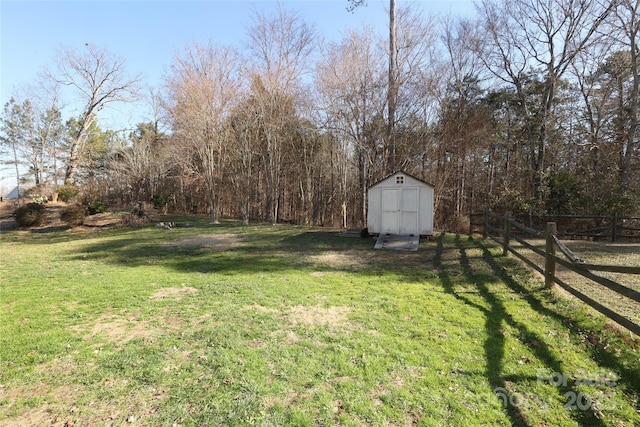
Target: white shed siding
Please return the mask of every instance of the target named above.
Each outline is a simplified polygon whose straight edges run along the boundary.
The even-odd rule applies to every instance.
[[[370,187],[368,193],[368,232],[373,233],[384,233],[410,235],[433,235],[433,186],[417,179],[403,172],[397,172]]]

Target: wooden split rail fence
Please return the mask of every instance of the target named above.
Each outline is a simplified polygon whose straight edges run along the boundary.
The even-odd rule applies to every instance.
[[[550,287],[555,283],[568,292],[601,313],[634,333],[640,335],[640,325],[618,313],[576,289],[556,276],[556,265],[560,265],[627,298],[640,302],[640,292],[620,284],[612,280],[593,273],[598,271],[628,274],[640,274],[640,266],[626,266],[595,264],[584,262],[565,245],[559,240],[555,222],[547,222],[545,231],[533,229],[515,221],[508,212],[504,215],[497,215],[485,210],[483,225],[483,237],[491,239],[502,246],[504,256],[510,252],[534,269],[545,276],[545,286]],[[513,239],[528,249],[544,258],[544,267],[542,267],[515,248],[510,244]],[[545,238],[545,250],[533,245],[519,235],[526,234],[539,238]],[[562,258],[557,255],[558,251],[566,258]],[[513,233],[514,229],[521,233]]]
[[[537,215],[531,213],[527,214],[521,214],[512,218],[530,228],[544,228],[547,222],[556,222],[558,227],[558,235],[567,238],[619,241],[624,239],[631,240],[640,240],[640,217],[623,216],[618,214],[608,215]],[[483,212],[470,213],[470,232],[478,232],[482,230],[484,217]]]

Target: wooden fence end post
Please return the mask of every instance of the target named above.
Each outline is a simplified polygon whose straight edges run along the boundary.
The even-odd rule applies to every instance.
[[[618,213],[616,213],[618,212],[614,213],[612,220],[612,242],[615,242],[617,237]]]
[[[510,211],[506,211],[504,218],[503,235],[503,254],[504,256],[508,255],[509,246],[510,240],[510,233],[511,225],[510,221],[511,219],[511,215],[512,215]]]
[[[551,288],[554,282],[556,267],[554,258],[556,253],[555,248],[555,243],[553,238],[557,232],[556,222],[547,222],[546,226],[545,235],[546,239],[545,258],[545,288]]]
[[[482,230],[483,236],[483,240],[486,240],[488,236],[488,227],[487,229],[488,223],[488,215],[489,211],[487,206],[486,205],[483,209],[483,232]]]

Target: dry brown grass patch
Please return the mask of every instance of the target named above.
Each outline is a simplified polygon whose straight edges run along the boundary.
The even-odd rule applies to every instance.
[[[351,309],[347,307],[334,307],[304,306],[294,306],[289,309],[288,316],[289,322],[294,325],[315,326],[328,326],[337,327],[346,325],[348,321],[347,316]]]
[[[148,298],[151,300],[159,300],[172,299],[178,301],[182,300],[186,294],[187,295],[198,293],[198,289],[191,287],[185,286],[180,287],[175,287],[163,288],[159,289],[155,292]]]
[[[84,225],[88,227],[107,227],[120,225],[122,220],[121,215],[111,212],[105,212],[103,213],[86,216],[84,220]]]
[[[63,426],[68,425],[70,418],[65,415],[70,414],[74,409],[73,402],[84,394],[84,386],[75,384],[66,384],[59,386],[54,386],[44,383],[39,383],[20,386],[5,390],[0,388],[2,398],[5,402],[5,409],[11,410],[12,405],[17,402],[26,398],[42,400],[44,402],[35,407],[24,409],[18,415],[5,420],[0,417],[0,427],[9,426]]]
[[[285,316],[288,323],[295,326],[299,325],[308,326],[331,326],[335,327],[348,325],[347,315],[352,310],[348,307],[333,306],[329,307],[313,306],[304,306],[300,305],[291,307],[285,311],[275,308],[264,307],[256,303],[245,308],[249,310],[255,310],[262,313],[273,313]]]
[[[19,426],[78,426],[101,425],[147,425],[143,422],[157,411],[157,404],[168,397],[166,391],[153,388],[143,389],[126,397],[127,405],[115,406],[106,401],[92,401],[85,405],[81,405],[76,402],[85,398],[85,391],[82,386],[74,385],[66,385],[48,389],[46,384],[42,384],[44,391],[37,395],[50,400],[36,407],[24,409],[21,413],[6,420],[0,419],[0,427]]]
[[[48,404],[47,405],[39,406],[26,411],[19,415],[5,420],[0,419],[0,427],[21,426],[39,426],[43,425],[50,426],[64,425],[64,423],[56,423],[57,417],[54,413],[59,411],[60,409]]]
[[[318,255],[312,255],[307,258],[307,261],[313,264],[323,266],[327,266],[331,268],[341,269],[358,270],[362,269],[368,266],[368,262],[360,253],[347,251],[328,251]]]
[[[104,314],[95,321],[88,334],[84,335],[83,340],[90,340],[99,336],[104,337],[110,342],[116,342],[122,344],[138,338],[150,338],[160,330],[152,327],[149,322],[139,320],[134,317],[123,318],[109,314]]]

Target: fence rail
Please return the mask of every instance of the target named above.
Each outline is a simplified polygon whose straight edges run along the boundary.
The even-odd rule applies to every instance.
[[[640,325],[581,292],[573,286],[565,282],[556,276],[556,265],[560,265],[604,287],[636,302],[640,302],[640,292],[620,284],[612,280],[593,273],[595,271],[628,274],[640,274],[640,266],[625,266],[589,263],[583,261],[565,245],[559,240],[556,222],[547,222],[544,232],[518,222],[512,218],[510,212],[503,215],[497,215],[486,210],[483,214],[482,232],[484,238],[488,238],[502,246],[504,256],[510,252],[535,270],[544,275],[546,287],[551,287],[554,283],[596,310],[631,331],[640,335]],[[511,245],[513,240],[535,253],[544,258],[544,268]],[[538,248],[525,240],[524,235],[534,236],[545,239],[545,249]],[[557,250],[565,257],[557,256]]]
[[[555,222],[558,228],[557,234],[565,238],[579,238],[602,239],[617,241],[624,239],[640,239],[640,217],[624,216],[616,214],[612,215],[546,215],[521,214],[511,219],[520,226],[523,233],[527,234],[544,233],[537,229],[544,229],[546,222]],[[470,226],[471,232],[480,232],[484,225],[484,212],[470,214]]]

